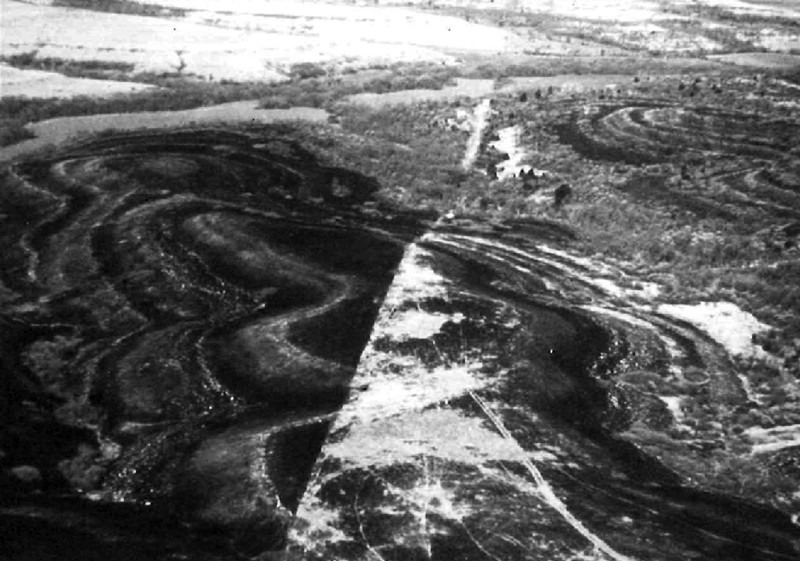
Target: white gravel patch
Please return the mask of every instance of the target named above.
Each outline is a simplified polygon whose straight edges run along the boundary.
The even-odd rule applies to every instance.
[[[685,415],[682,407],[683,397],[677,396],[657,396],[663,402],[664,402],[673,417],[675,424],[678,429],[691,431],[691,427],[685,424]]]
[[[497,175],[499,180],[510,179],[516,178],[521,170],[527,171],[531,166],[521,164],[526,155],[519,142],[522,131],[522,127],[516,124],[515,126],[503,128],[498,131],[499,140],[490,144],[499,151],[508,154],[509,159],[502,162],[497,165]]]
[[[750,438],[753,442],[752,454],[756,454],[777,451],[789,447],[800,446],[800,423],[795,425],[781,426],[767,429],[759,427],[751,427],[745,430],[744,434]]]
[[[477,373],[481,366],[475,363],[451,364],[430,368],[418,358],[376,348],[375,342],[387,337],[396,340],[427,337],[436,334],[447,321],[461,322],[464,318],[461,313],[447,314],[423,311],[420,305],[430,298],[446,298],[451,283],[429,266],[430,253],[415,243],[408,246],[380,309],[370,340],[361,358],[353,383],[354,387],[364,386],[361,391],[354,392],[353,400],[345,406],[339,416],[339,424],[370,423],[396,415],[406,414],[462,395],[483,385]]]
[[[382,311],[379,315],[376,327],[380,327],[384,308],[387,312],[386,317],[390,316],[393,311],[408,302],[414,303],[430,298],[445,298],[450,282],[431,268],[427,261],[430,257],[430,253],[415,243],[408,246],[382,306]]]
[[[608,294],[615,297],[623,297],[626,293],[614,280],[601,278],[595,278],[590,280],[591,284],[595,285],[603,290]]]
[[[470,170],[478,155],[483,132],[488,124],[492,111],[490,99],[484,99],[476,108],[470,122],[470,126],[472,131],[467,143],[465,154],[462,160],[462,168],[465,170]]]
[[[465,395],[468,391],[480,389],[487,384],[479,375],[480,364],[440,366],[432,369],[415,359],[377,351],[368,346],[359,364],[358,372],[352,382],[355,387],[361,387],[363,391],[353,392],[352,400],[339,412],[339,423],[345,425],[356,421],[367,423],[420,411],[427,408]],[[392,370],[399,370],[398,374],[392,374]]]
[[[449,322],[458,323],[465,317],[461,314],[450,315],[439,313],[432,313],[419,310],[407,310],[392,315],[380,331],[379,334],[397,341],[412,339],[426,339],[438,333],[444,324]]]
[[[663,304],[657,307],[657,312],[666,315],[688,322],[705,332],[727,350],[730,354],[745,357],[765,357],[767,353],[752,343],[752,335],[770,329],[770,326],[759,321],[751,314],[742,310],[733,303],[725,302],[703,302],[695,305],[683,305]]]

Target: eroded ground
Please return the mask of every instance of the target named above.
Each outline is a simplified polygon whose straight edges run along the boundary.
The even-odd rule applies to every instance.
[[[3,122],[35,138],[4,147],[0,180],[0,494],[1,554],[14,559],[795,559],[800,553],[800,322],[800,173],[796,9],[790,2],[589,2],[578,19],[569,2],[419,3],[412,7],[263,2],[137,2],[21,2],[3,2],[3,57],[14,73],[55,72],[70,79],[148,84],[148,90],[126,97],[28,100],[3,93]],[[91,26],[119,31],[117,44]]]

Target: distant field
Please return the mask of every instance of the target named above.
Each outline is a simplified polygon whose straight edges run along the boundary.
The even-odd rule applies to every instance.
[[[286,79],[290,65],[300,62],[322,62],[346,68],[361,68],[378,63],[431,61],[452,63],[455,58],[443,51],[454,49],[485,52],[501,52],[513,48],[517,38],[502,29],[472,23],[448,16],[432,15],[400,9],[383,10],[370,7],[340,6],[319,12],[321,5],[310,2],[263,4],[262,14],[248,7],[243,15],[229,9],[245,10],[245,4],[226,4],[223,12],[216,3],[214,12],[193,11],[180,18],[163,18],[27,4],[10,0],[3,0],[2,51],[4,56],[33,51],[40,57],[123,62],[133,64],[135,72],[178,72],[208,80],[256,80],[271,82]]]
[[[124,93],[130,93],[148,89],[152,86],[143,83],[68,77],[55,72],[47,72],[36,70],[22,70],[0,63],[0,81],[3,97],[15,97],[20,96],[42,98],[60,98],[84,95],[95,96],[109,96]]]
[[[765,68],[784,68],[788,69],[800,67],[800,55],[776,53],[735,53],[737,54],[715,55],[711,57],[714,60],[738,65]]]

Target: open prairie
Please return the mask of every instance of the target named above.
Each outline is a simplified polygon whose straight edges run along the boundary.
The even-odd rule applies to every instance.
[[[280,0],[0,0],[0,560],[390,560],[794,560],[800,555],[800,5],[790,0],[547,0],[284,1]]]

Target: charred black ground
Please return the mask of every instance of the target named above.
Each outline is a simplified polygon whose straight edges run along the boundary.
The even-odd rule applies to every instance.
[[[14,165],[2,176],[2,273],[2,389],[0,443],[4,465],[34,467],[40,474],[21,487],[16,476],[3,479],[5,542],[22,558],[48,558],[61,548],[24,547],[34,534],[53,532],[85,549],[89,559],[108,555],[95,541],[120,540],[129,547],[128,558],[148,558],[164,531],[148,537],[149,503],[244,553],[281,547],[289,514],[295,509],[327,429],[328,414],[340,406],[380,304],[407,241],[421,232],[420,221],[410,213],[391,213],[372,200],[378,184],[359,174],[318,164],[313,155],[278,134],[247,135],[214,130],[184,132],[116,135],[76,146],[49,158]],[[100,514],[101,507],[84,502],[85,492],[140,506],[114,505],[109,517],[143,515],[142,521],[124,530]],[[74,529],[89,520],[93,528],[85,532]],[[32,509],[42,517],[37,521],[24,515]]]

